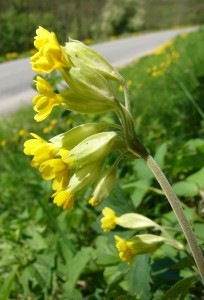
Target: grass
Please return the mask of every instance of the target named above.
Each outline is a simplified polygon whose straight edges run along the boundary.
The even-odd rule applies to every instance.
[[[157,185],[140,160],[122,163],[119,170],[120,177],[111,196],[97,209],[91,208],[87,203],[89,191],[79,193],[74,209],[68,214],[52,204],[50,183],[42,180],[37,172],[30,167],[30,159],[23,154],[23,143],[29,136],[28,132],[34,132],[47,139],[76,125],[84,122],[101,121],[106,122],[113,119],[112,114],[89,116],[74,114],[68,114],[56,109],[50,118],[39,124],[34,121],[32,108],[26,108],[18,111],[11,116],[0,120],[0,192],[1,198],[0,233],[0,294],[3,299],[83,299],[119,299],[119,296],[128,295],[129,299],[160,299],[166,290],[181,278],[195,273],[191,263],[184,254],[165,246],[151,257],[145,256],[138,257],[130,268],[126,265],[120,263],[113,241],[113,235],[119,233],[119,229],[104,236],[100,227],[101,210],[105,206],[111,206],[119,215],[134,210],[147,216],[168,228],[173,237],[185,243],[175,218]],[[203,177],[197,173],[203,167],[204,149],[203,135],[204,131],[202,113],[204,109],[203,99],[204,93],[204,59],[203,52],[204,30],[183,35],[162,46],[156,51],[124,68],[121,72],[130,88],[136,130],[141,138],[158,160],[173,182],[186,182],[191,174],[197,174],[193,190],[187,191],[177,184],[177,191],[195,231],[200,243],[204,244],[203,231],[203,208],[202,189],[204,188]],[[200,299],[203,287],[198,282],[190,291],[186,299]],[[115,92],[122,99],[120,86],[113,85]],[[139,277],[137,268],[142,263],[143,278]],[[134,286],[135,278],[140,284]],[[123,236],[128,236],[129,232],[123,232]]]

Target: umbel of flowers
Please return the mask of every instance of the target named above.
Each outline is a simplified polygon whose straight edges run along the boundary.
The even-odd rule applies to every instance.
[[[132,118],[128,109],[127,98],[127,92],[124,80],[115,68],[104,58],[96,52],[79,41],[71,40],[63,46],[60,45],[55,34],[39,26],[36,32],[37,34],[34,41],[34,45],[38,51],[31,58],[32,69],[37,72],[46,74],[58,69],[68,86],[59,93],[55,93],[51,85],[41,76],[37,76],[35,82],[38,93],[33,99],[34,109],[36,111],[35,120],[38,122],[42,121],[49,116],[53,108],[57,106],[67,110],[85,114],[96,113],[103,113],[109,111],[115,112],[119,119],[121,125],[117,124],[107,124],[93,123],[83,124],[52,138],[48,142],[32,132],[32,138],[26,141],[24,145],[24,154],[33,156],[32,162],[32,166],[38,169],[45,180],[52,180],[53,196],[53,202],[67,210],[71,209],[74,203],[74,196],[76,192],[91,185],[95,184],[92,195],[90,196],[89,203],[94,206],[98,205],[108,196],[114,184],[117,170],[117,166],[121,159],[127,157],[136,158],[144,155],[146,150],[137,138],[135,134]],[[110,81],[116,81],[124,87],[126,106],[118,101],[111,88]],[[117,153],[116,160],[113,162],[111,167],[106,168],[106,158],[113,151]]]
[[[31,163],[33,167],[38,169],[45,180],[52,180],[53,198],[54,204],[62,207],[66,210],[70,210],[74,204],[75,195],[79,190],[92,186],[93,190],[88,201],[92,206],[98,206],[110,193],[114,184],[119,162],[125,158],[135,159],[141,157],[146,160],[147,164],[155,170],[154,174],[157,174],[158,170],[145,148],[136,135],[130,109],[128,90],[125,81],[115,68],[104,58],[96,52],[79,41],[71,40],[63,46],[60,45],[55,34],[39,26],[34,44],[38,52],[31,57],[32,69],[37,72],[47,74],[55,70],[60,72],[68,87],[56,93],[50,84],[41,76],[37,76],[35,82],[38,93],[33,99],[34,109],[36,111],[35,120],[39,122],[47,118],[57,105],[63,109],[84,114],[112,112],[117,115],[120,124],[89,123],[80,125],[47,141],[35,134],[31,133],[32,138],[26,141],[24,145],[24,153],[33,157]],[[115,236],[116,244],[122,261],[131,262],[134,255],[152,252],[165,243],[169,244],[181,250],[182,246],[167,236],[159,236],[151,234],[135,235],[128,240]],[[138,230],[150,227],[155,227],[161,231],[162,229],[159,225],[139,214],[126,214],[118,218],[113,211],[107,208],[104,212],[104,217],[102,221],[102,227],[106,233],[117,225],[127,228]],[[118,100],[111,88],[111,81],[116,81],[122,87],[124,94],[124,99],[123,103]],[[106,165],[107,158],[114,151],[115,160],[110,167]],[[159,182],[160,176],[157,176]]]

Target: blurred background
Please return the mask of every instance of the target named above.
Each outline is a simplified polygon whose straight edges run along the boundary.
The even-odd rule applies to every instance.
[[[4,54],[8,52],[16,52],[20,53],[29,50],[33,47],[33,38],[36,29],[40,24],[56,33],[60,41],[65,41],[68,36],[78,39],[94,39],[94,40],[115,36],[144,31],[159,30],[177,26],[196,25],[204,22],[204,1],[196,0],[183,0],[179,1],[175,0],[99,0],[51,0],[53,1],[46,0],[42,1],[38,0],[33,1],[29,0],[0,0],[0,55]]]

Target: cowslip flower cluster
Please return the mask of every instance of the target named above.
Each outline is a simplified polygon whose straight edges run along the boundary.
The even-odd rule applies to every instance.
[[[127,229],[140,230],[146,229],[152,227],[164,232],[164,236],[161,236],[153,234],[145,234],[135,235],[130,238],[126,240],[117,235],[115,235],[116,248],[118,249],[120,259],[124,262],[131,263],[136,255],[142,254],[151,253],[158,249],[165,243],[174,247],[180,250],[183,250],[183,246],[167,234],[165,234],[164,230],[161,226],[150,219],[142,215],[135,213],[127,213],[120,216],[121,217],[117,216],[114,210],[108,207],[105,207],[102,212],[104,217],[101,220],[101,228],[106,232],[113,230],[116,226],[120,226]]]
[[[79,41],[71,40],[63,46],[60,45],[55,34],[39,26],[34,42],[37,51],[31,58],[32,69],[37,72],[47,74],[55,70],[60,72],[68,87],[57,93],[46,79],[38,75],[35,82],[38,93],[33,99],[34,107],[36,114],[34,118],[38,122],[45,120],[57,106],[70,111],[86,114],[113,111],[118,117],[121,124],[112,124],[92,123],[82,124],[66,132],[52,138],[48,142],[32,132],[32,138],[26,141],[24,145],[24,154],[33,156],[32,166],[38,169],[45,180],[52,180],[53,196],[53,202],[67,210],[72,208],[76,192],[84,188],[94,185],[92,194],[88,202],[93,206],[97,206],[108,196],[112,189],[115,181],[118,163],[125,157],[137,158],[144,154],[146,150],[136,136],[132,119],[127,103],[123,104],[118,101],[112,90],[110,82],[115,81],[125,89],[127,88],[124,80],[115,68],[104,58],[99,54]],[[118,154],[115,161],[105,168],[106,159],[113,151]],[[126,90],[123,95],[128,95]]]

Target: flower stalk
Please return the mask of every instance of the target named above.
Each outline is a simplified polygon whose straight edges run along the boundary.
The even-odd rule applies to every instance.
[[[202,280],[202,281],[204,285],[204,258],[201,251],[191,227],[186,217],[182,207],[177,197],[168,181],[166,177],[160,168],[151,155],[148,155],[148,156],[144,158],[148,166],[154,175],[160,185],[166,196],[176,216],[184,234],[191,250],[198,270]]]

